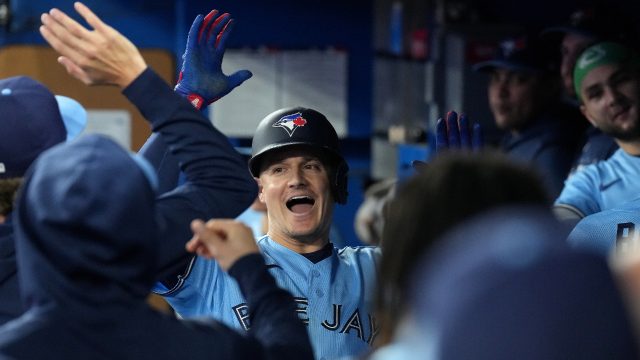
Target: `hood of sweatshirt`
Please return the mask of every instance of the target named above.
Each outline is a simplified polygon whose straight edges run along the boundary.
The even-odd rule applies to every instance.
[[[18,266],[22,297],[27,307],[50,305],[73,308],[78,317],[98,313],[90,309],[125,305],[130,302],[137,302],[148,294],[153,281],[154,265],[154,240],[156,236],[156,226],[154,216],[154,191],[145,173],[128,152],[106,137],[94,135],[54,147],[38,158],[27,174],[19,199],[14,220]],[[101,311],[106,317],[109,311]]]

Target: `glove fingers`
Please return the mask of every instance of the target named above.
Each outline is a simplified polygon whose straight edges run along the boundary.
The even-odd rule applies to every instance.
[[[436,125],[436,152],[440,152],[447,149],[448,147],[447,132],[446,125],[445,121],[441,118],[439,118]]]
[[[468,119],[466,115],[465,114],[461,114],[458,120],[458,124],[460,133],[460,142],[462,147],[466,149],[470,149],[471,147],[471,136],[470,132]]]
[[[201,15],[197,15],[197,16],[192,24],[188,34],[187,43],[185,51],[185,55],[182,56],[184,60],[185,56],[189,49],[193,49],[195,47],[196,43],[197,35],[199,31],[199,29],[203,21],[203,16]]]
[[[482,149],[484,145],[484,141],[481,127],[479,123],[475,123],[473,126],[472,133],[472,149],[476,151],[478,151]]]
[[[215,45],[215,42],[222,29],[224,28],[230,19],[230,14],[224,13],[219,16],[213,21],[208,30],[208,34],[206,40],[210,46]]]
[[[234,20],[230,19],[221,31],[219,35],[217,36],[215,46],[216,49],[221,49],[223,50],[223,52],[226,47],[226,41],[233,28],[234,24]]]
[[[198,42],[200,42],[205,28],[207,28],[207,27],[213,18],[218,14],[218,10],[214,9],[213,8],[206,16],[203,21],[203,25],[199,28],[198,37]]]
[[[458,126],[458,120],[457,122],[458,114],[454,111],[448,112],[446,117],[447,119],[448,141],[450,148],[460,148],[460,132]]]

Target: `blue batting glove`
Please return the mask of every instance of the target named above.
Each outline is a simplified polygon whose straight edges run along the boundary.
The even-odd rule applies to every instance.
[[[457,112],[451,111],[446,114],[446,120],[438,119],[436,126],[436,153],[449,149],[463,149],[477,151],[483,147],[483,139],[480,124],[475,123],[470,127],[468,117],[464,114],[458,116]]]
[[[213,10],[205,17],[198,15],[194,21],[189,32],[181,70],[175,91],[186,97],[199,110],[203,105],[207,105],[223,97],[252,76],[250,70],[240,70],[228,76],[223,73],[221,67],[226,45],[226,41],[233,26],[233,20],[227,12],[219,16],[217,10]]]
[[[474,123],[472,127],[471,147],[474,151],[478,151],[482,149],[484,146],[484,137],[483,137],[481,125],[478,123]]]

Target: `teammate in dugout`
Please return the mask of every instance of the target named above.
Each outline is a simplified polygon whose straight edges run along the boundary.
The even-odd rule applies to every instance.
[[[24,174],[33,161],[45,150],[61,142],[73,140],[86,126],[86,112],[75,100],[57,95],[56,97],[41,83],[25,76],[17,76],[0,80],[0,106],[3,112],[0,122],[2,129],[0,143],[0,300],[0,325],[22,314],[24,310],[20,299],[14,239],[13,212],[13,204],[19,187],[22,183]]]
[[[560,72],[564,93],[563,101],[578,109],[579,105],[574,84],[573,70],[577,59],[584,50],[595,43],[607,40],[611,41],[622,40],[631,34],[628,18],[619,13],[611,3],[598,2],[580,8],[571,14],[568,22],[562,25],[549,27],[543,31],[541,35],[550,40],[558,43],[561,57]],[[574,162],[572,172],[579,170],[585,166],[610,158],[619,147],[611,136],[604,134],[596,127],[589,125],[584,134],[585,142],[579,155]],[[587,121],[582,116],[581,121]]]
[[[554,205],[555,212],[562,219],[576,220],[601,211],[619,207],[638,196],[640,192],[640,184],[637,180],[640,173],[640,116],[638,107],[640,98],[640,59],[635,51],[628,47],[613,42],[602,42],[590,47],[579,57],[574,70],[574,84],[581,103],[581,111],[593,125],[614,138],[620,147],[609,159],[586,167],[568,178],[564,188]]]
[[[188,237],[190,219],[207,214],[215,200],[237,200],[247,206],[254,196],[253,180],[241,171],[243,163],[220,133],[188,103],[175,94],[146,64],[137,49],[124,37],[97,17],[84,5],[76,3],[75,8],[94,30],[90,32],[56,8],[42,15],[41,34],[61,56],[58,60],[71,75],[85,83],[117,85],[141,111],[182,163],[189,182],[169,193],[156,194],[157,179],[153,168],[142,157],[130,154],[109,139],[99,136],[89,136],[66,145],[56,147],[43,154],[27,174],[15,214],[18,256],[23,297],[30,308],[26,314],[0,329],[0,353],[15,358],[173,358],[184,356],[191,358],[312,358],[311,348],[303,326],[294,314],[295,306],[290,294],[278,288],[269,274],[253,240],[231,235],[251,231],[237,222],[215,223],[193,229],[202,243],[238,281],[252,306],[255,327],[247,337],[217,323],[214,327],[197,324],[189,325],[153,312],[144,302],[157,270],[167,260],[153,251],[167,246],[157,238],[182,239]],[[219,194],[216,173],[245,185],[244,192]],[[226,174],[219,164],[225,164],[238,174]],[[196,28],[203,22],[199,15],[194,23]]]

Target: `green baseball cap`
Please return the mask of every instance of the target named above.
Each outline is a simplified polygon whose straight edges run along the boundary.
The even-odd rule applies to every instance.
[[[580,90],[583,81],[587,74],[597,67],[610,64],[621,64],[626,65],[631,64],[636,65],[640,64],[638,56],[632,49],[618,43],[610,42],[600,42],[586,49],[578,58],[574,67],[574,87],[579,101],[582,101]]]

